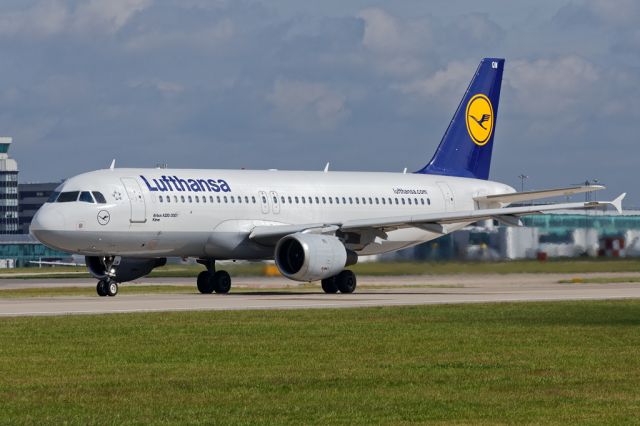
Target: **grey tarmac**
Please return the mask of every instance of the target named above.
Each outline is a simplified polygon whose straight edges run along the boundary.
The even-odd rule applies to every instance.
[[[240,277],[234,279],[234,287],[246,290],[225,295],[202,295],[198,293],[191,278],[147,278],[123,285],[180,285],[193,289],[193,293],[165,294],[121,294],[116,297],[81,296],[0,298],[0,316],[20,316],[151,312],[222,310],[347,308],[358,307],[419,305],[580,300],[599,300],[640,298],[640,283],[570,284],[559,284],[558,281],[575,278],[614,277],[639,276],[632,273],[596,273],[590,274],[532,274],[476,275],[359,277],[358,288],[354,294],[324,294],[320,288],[309,290],[308,285],[296,292],[298,284],[282,278]],[[28,280],[4,279],[0,281],[0,289],[82,286],[95,286],[95,280],[81,279]]]

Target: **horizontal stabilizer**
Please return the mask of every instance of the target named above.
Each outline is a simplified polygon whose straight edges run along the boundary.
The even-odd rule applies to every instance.
[[[605,189],[605,187],[601,185],[589,185],[585,186],[579,186],[535,191],[519,192],[513,193],[474,197],[474,200],[478,202],[499,202],[509,204],[525,201],[529,201],[553,197],[560,196],[566,196]]]
[[[611,204],[617,211],[619,213],[623,212],[622,211],[622,202],[625,197],[626,197],[626,193],[622,193],[622,194],[612,201]]]

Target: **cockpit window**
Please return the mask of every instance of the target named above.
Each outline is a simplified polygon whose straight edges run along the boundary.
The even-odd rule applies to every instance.
[[[94,200],[90,192],[86,191],[82,191],[84,192],[81,192],[78,200],[82,202],[93,203],[94,203]]]
[[[57,199],[60,194],[61,193],[57,191],[53,191],[55,192],[52,192],[47,201],[47,203],[54,203]]]
[[[107,203],[105,198],[102,193],[95,191],[92,192],[92,193],[97,203],[101,204],[105,204]]]
[[[60,203],[65,202],[72,202],[77,201],[79,195],[79,191],[74,191],[70,192],[62,192],[58,197],[56,202]]]

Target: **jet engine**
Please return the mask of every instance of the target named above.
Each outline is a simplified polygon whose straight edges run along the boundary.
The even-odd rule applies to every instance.
[[[276,244],[275,255],[276,264],[282,274],[290,279],[305,282],[324,279],[338,274],[347,266],[357,263],[357,254],[346,249],[342,242],[337,238],[333,236],[314,234],[295,233],[284,237]]]
[[[89,271],[94,277],[100,280],[110,278],[119,283],[134,280],[150,273],[154,268],[166,265],[166,258],[145,258],[123,257],[108,257],[86,256],[85,261]]]

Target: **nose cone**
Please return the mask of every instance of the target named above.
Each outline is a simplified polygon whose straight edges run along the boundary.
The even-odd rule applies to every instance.
[[[59,212],[46,205],[37,211],[30,225],[30,233],[43,244],[53,247],[56,247],[55,240],[55,235],[65,229],[64,216]]]

